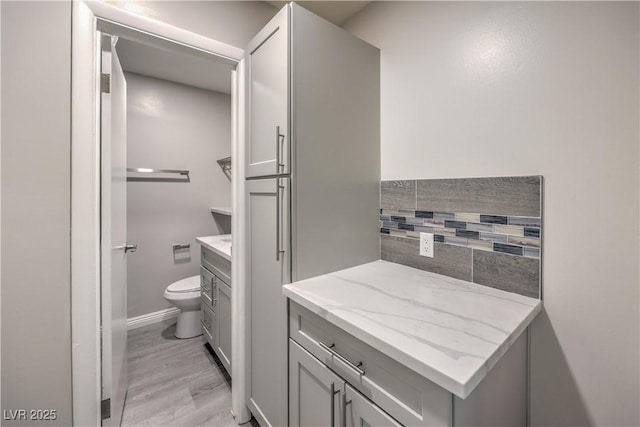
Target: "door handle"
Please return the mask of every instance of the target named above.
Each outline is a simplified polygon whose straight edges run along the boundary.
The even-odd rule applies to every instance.
[[[124,250],[125,253],[132,252],[136,252],[137,250],[137,244],[130,244],[126,243],[123,245],[117,246],[112,249],[117,250]]]

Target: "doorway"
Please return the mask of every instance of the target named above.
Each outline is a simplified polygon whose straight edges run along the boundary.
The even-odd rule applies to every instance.
[[[135,17],[104,4],[74,3],[73,39],[72,162],[72,297],[74,424],[81,425],[95,424],[118,425],[124,403],[124,393],[118,393],[126,382],[126,360],[123,356],[122,345],[126,348],[127,323],[126,305],[126,286],[113,271],[118,263],[120,274],[133,253],[134,244],[125,236],[113,234],[112,219],[126,217],[126,210],[121,203],[112,203],[114,199],[122,200],[121,190],[114,191],[114,186],[126,189],[128,163],[112,162],[115,146],[122,143],[113,144],[113,126],[103,125],[105,109],[114,107],[100,98],[106,93],[112,94],[112,90],[122,90],[112,78],[107,79],[100,63],[108,60],[113,65],[113,57],[105,58],[102,42],[108,39],[110,47],[117,52],[118,39],[138,43],[149,49],[157,49],[217,64],[226,69],[231,83],[231,103],[233,115],[232,140],[237,139],[236,120],[238,107],[236,67],[242,55],[241,50],[189,32],[141,17]],[[118,299],[120,311],[114,312],[114,298]],[[211,158],[212,167],[218,168],[215,158]]]
[[[201,58],[167,48],[159,48],[102,32],[101,140],[102,344],[103,400],[108,399],[111,425],[188,425],[218,418],[223,424],[231,422],[230,376],[220,364],[214,350],[203,338],[200,322],[200,246],[195,239],[230,234],[230,220],[210,211],[212,207],[231,206],[231,170],[219,167],[219,162],[231,155],[231,68],[211,58]],[[172,284],[194,279],[189,293],[181,291],[166,299]],[[177,332],[185,328],[193,332],[186,335]],[[186,306],[183,299],[189,295],[191,303]]]

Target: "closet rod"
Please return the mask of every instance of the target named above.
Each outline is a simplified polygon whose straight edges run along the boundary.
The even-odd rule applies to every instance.
[[[180,170],[162,169],[140,168],[127,168],[127,172],[143,173],[158,174],[178,174],[183,175],[189,177],[189,170]]]

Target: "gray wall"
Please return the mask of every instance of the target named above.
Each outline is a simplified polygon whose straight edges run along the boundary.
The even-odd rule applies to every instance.
[[[1,1],[2,124],[2,189],[1,226],[2,338],[1,358],[2,409],[27,408],[57,408],[59,425],[71,425],[70,276],[70,163],[70,104],[71,6],[69,2],[13,2]],[[157,12],[156,18],[231,44],[241,48],[277,11],[261,2],[226,2],[215,8],[207,2],[144,3],[144,11],[151,12],[173,8],[174,14]],[[225,33],[231,28],[234,37],[227,37]],[[206,25],[207,21],[224,25]]]
[[[2,323],[1,385],[3,392],[2,409],[56,409],[57,421],[47,421],[46,425],[71,425],[70,262],[70,82],[71,4],[66,2],[3,2],[1,6],[2,128],[2,193],[1,238]],[[3,425],[34,424],[31,420],[22,423],[3,420]]]
[[[195,242],[196,237],[225,233],[224,224],[217,222],[210,212],[210,206],[231,206],[231,184],[215,160],[231,155],[231,100],[229,95],[205,90],[126,72],[127,88],[127,138],[127,166],[164,169],[189,169],[191,182],[129,181],[127,185],[127,230],[129,242],[138,243],[138,251],[128,258],[128,318],[134,317],[171,307],[162,296],[166,286],[179,279],[199,274],[200,256],[200,245]],[[174,256],[171,246],[175,243],[191,243],[191,249],[178,251]]]
[[[543,174],[545,179],[544,203],[545,237],[543,284],[544,311],[534,323],[531,332],[531,418],[533,426],[638,425],[639,377],[639,278],[638,274],[639,124],[639,18],[637,2],[496,3],[374,2],[348,23],[345,28],[381,48],[382,124],[382,179],[441,178]]]

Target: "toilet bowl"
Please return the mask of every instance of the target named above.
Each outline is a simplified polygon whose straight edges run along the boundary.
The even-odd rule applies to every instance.
[[[200,276],[196,275],[174,282],[167,287],[163,295],[166,300],[180,310],[178,317],[175,335],[178,338],[191,338],[202,334],[200,319],[200,300],[201,296],[200,283]]]

